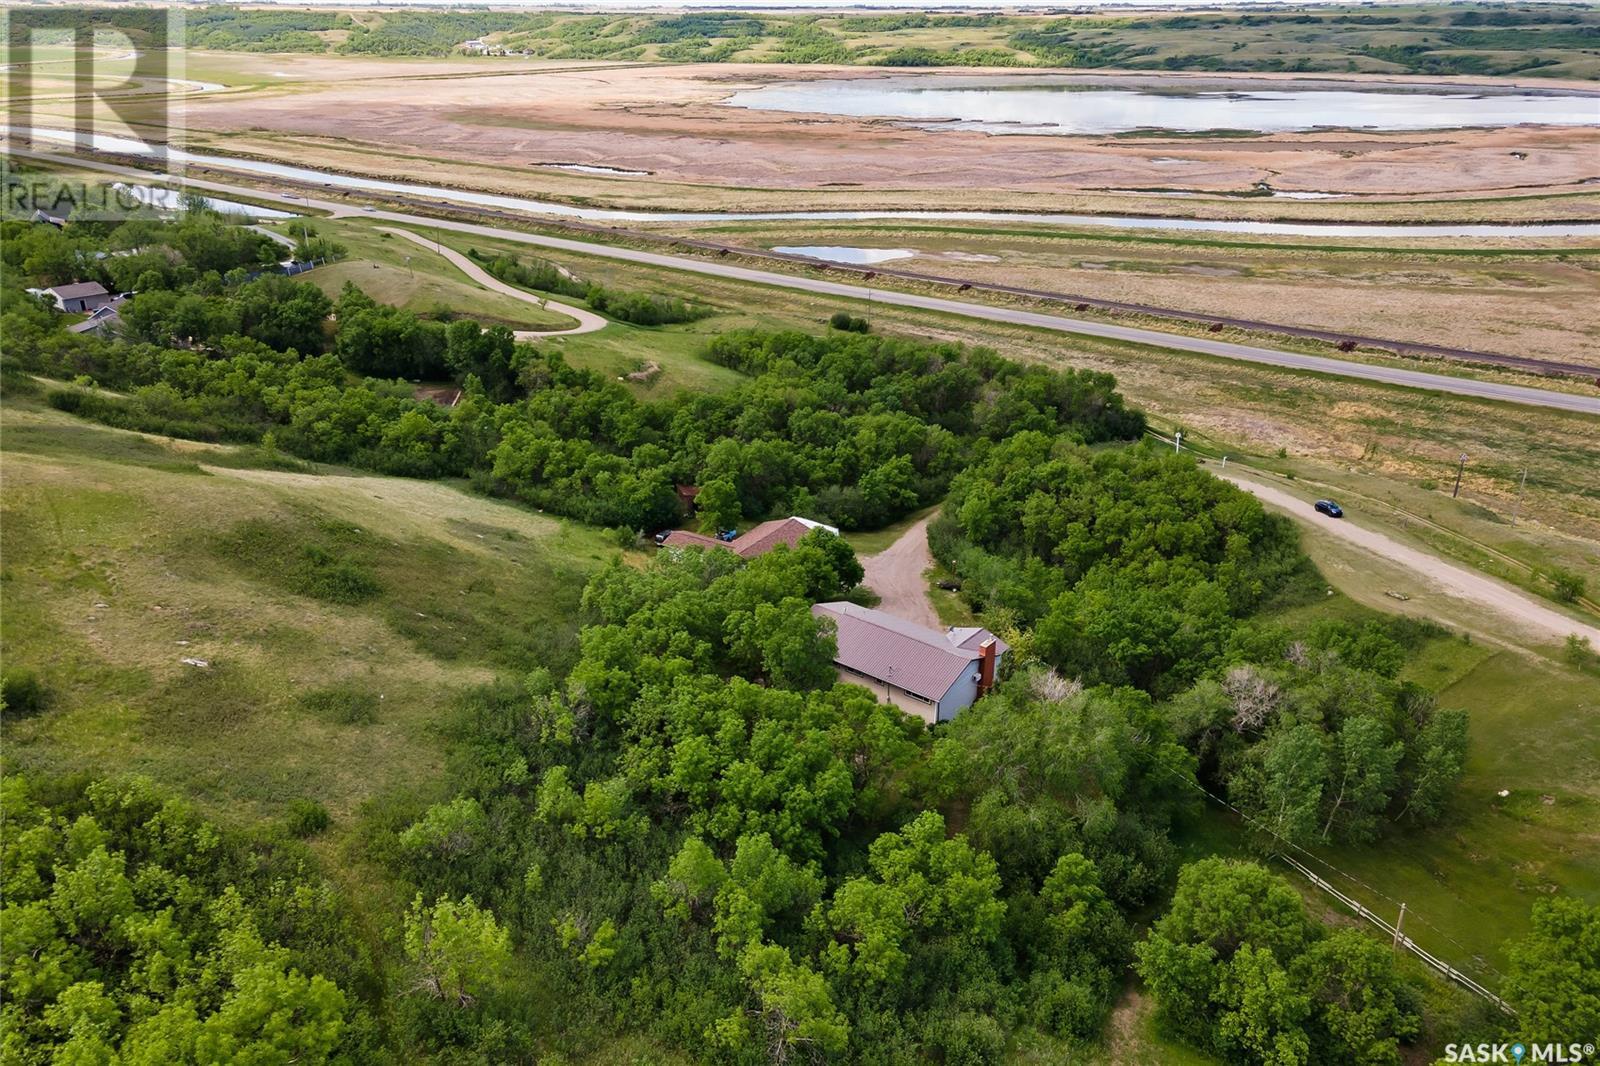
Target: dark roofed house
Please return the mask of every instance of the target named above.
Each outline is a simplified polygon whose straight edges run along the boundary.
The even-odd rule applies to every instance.
[[[949,721],[993,687],[1008,645],[986,629],[956,626],[943,633],[852,602],[839,601],[813,605],[812,615],[831,620],[836,627],[837,651],[835,659],[841,681],[864,685],[929,724]]]
[[[661,543],[662,548],[685,548],[689,547],[712,548],[727,548],[743,558],[752,558],[766,553],[780,544],[785,544],[792,548],[808,533],[819,527],[838,536],[838,528],[795,516],[762,522],[732,541],[726,542],[702,534],[680,530],[672,531]]]
[[[78,334],[88,333],[102,335],[113,333],[121,323],[120,315],[114,304],[107,304],[95,309],[83,321],[67,326],[68,332]]]
[[[50,296],[59,310],[70,313],[89,312],[112,302],[114,297],[98,282],[80,282],[39,290],[29,290]]]

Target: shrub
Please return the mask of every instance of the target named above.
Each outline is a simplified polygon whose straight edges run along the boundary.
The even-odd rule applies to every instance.
[[[834,329],[842,331],[863,334],[870,332],[870,324],[867,318],[851,315],[843,310],[835,313],[829,318],[829,325]]]
[[[616,319],[636,325],[651,326],[695,321],[713,314],[712,309],[675,298],[644,293],[609,290],[597,285],[591,285],[585,295],[586,300],[594,310]]]
[[[342,557],[318,545],[306,545],[302,553],[300,565],[291,576],[295,590],[314,598],[341,604],[356,604],[376,596],[382,588],[369,570],[354,560]]]
[[[1565,568],[1553,566],[1546,569],[1545,576],[1551,583],[1553,598],[1564,603],[1574,603],[1585,594],[1587,586],[1586,579],[1581,575]]]
[[[1594,649],[1589,638],[1571,633],[1565,640],[1565,655],[1569,663],[1581,670],[1588,671],[1600,670],[1600,653]]]
[[[331,819],[325,807],[317,801],[308,799],[296,799],[290,803],[285,819],[286,830],[292,836],[299,838],[306,838],[321,832],[329,826]]]
[[[0,708],[13,717],[30,717],[45,710],[49,702],[49,693],[33,671],[25,669],[12,669],[0,674]]]

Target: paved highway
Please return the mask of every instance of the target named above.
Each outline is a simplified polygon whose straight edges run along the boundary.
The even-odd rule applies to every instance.
[[[334,215],[364,217],[391,223],[428,227],[581,254],[855,300],[871,299],[878,303],[1132,343],[1290,369],[1482,399],[1600,416],[1600,398],[1531,387],[1382,366],[1049,314],[768,271],[721,262],[520,231],[499,226],[430,217],[384,209],[355,209],[348,203],[271,192],[241,185],[185,176],[184,183],[199,190],[325,210]],[[87,166],[148,182],[152,173],[110,163],[12,149],[13,154]],[[471,207],[440,204],[457,213],[470,213]]]

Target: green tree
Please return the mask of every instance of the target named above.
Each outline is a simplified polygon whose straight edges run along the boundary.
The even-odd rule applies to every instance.
[[[1296,985],[1310,997],[1312,1045],[1321,1050],[1325,1061],[1353,1063],[1357,1066],[1397,1066],[1401,1059],[1395,1039],[1409,1040],[1420,1031],[1408,989],[1403,986],[1395,969],[1392,949],[1352,929],[1336,930],[1315,944],[1291,965]]]
[[[1535,902],[1532,911],[1532,929],[1527,936],[1511,944],[1508,951],[1510,966],[1505,987],[1505,996],[1517,1013],[1514,1035],[1520,1040],[1568,1043],[1600,1032],[1600,907],[1587,905],[1569,896]]]
[[[841,1053],[847,1044],[851,1027],[836,1006],[823,975],[794,960],[786,949],[772,944],[751,944],[740,957],[740,967],[755,999],[759,1018],[759,1035],[750,1033],[748,1020],[741,1013],[725,1020],[718,1025],[718,1041],[731,1049],[750,1046],[752,1040],[764,1040],[770,1061],[783,1064],[796,1056],[823,1058]]]
[[[1342,840],[1367,841],[1376,835],[1380,817],[1388,803],[1398,777],[1397,769],[1404,751],[1404,745],[1398,741],[1390,743],[1387,726],[1377,719],[1362,716],[1346,719],[1332,746],[1332,762],[1327,815],[1322,828],[1322,839],[1329,840],[1337,822]]]
[[[411,990],[456,1007],[468,1007],[499,990],[512,958],[509,933],[499,925],[492,913],[477,906],[470,895],[458,901],[445,897],[426,907],[419,892],[404,920],[403,951],[414,970],[414,983]]]
[[[1256,773],[1246,779],[1240,797],[1247,810],[1258,818],[1257,828],[1275,838],[1304,843],[1313,839],[1317,831],[1327,773],[1327,757],[1322,732],[1308,722],[1275,732],[1260,745]]]
[[[1436,821],[1441,817],[1462,773],[1468,742],[1468,716],[1464,710],[1448,709],[1436,712],[1423,727],[1411,748],[1412,755],[1406,768],[1407,792],[1402,814],[1418,821]]]
[[[719,477],[704,483],[694,501],[699,514],[701,531],[708,534],[715,534],[724,530],[737,528],[744,517],[737,488],[729,477]]]
[[[1353,930],[1330,934],[1307,916],[1298,892],[1257,864],[1210,858],[1183,867],[1171,907],[1137,948],[1137,969],[1156,999],[1162,1018],[1184,1037],[1228,1062],[1279,1064],[1351,1061],[1383,1065],[1399,1061],[1398,1044],[1417,1032],[1417,1019],[1395,973],[1393,954]]]
[[[898,980],[909,960],[911,938],[944,938],[981,945],[996,939],[1007,910],[999,895],[1001,880],[993,857],[970,846],[963,836],[946,838],[944,817],[934,811],[923,811],[900,832],[881,834],[868,849],[872,877],[853,878],[840,887],[820,918],[833,939],[823,955],[827,970],[868,987],[885,985]]]
[[[708,908],[728,876],[726,868],[707,844],[698,837],[691,836],[686,838],[668,868],[666,876],[651,885],[652,894],[668,914],[683,920],[699,916]]]

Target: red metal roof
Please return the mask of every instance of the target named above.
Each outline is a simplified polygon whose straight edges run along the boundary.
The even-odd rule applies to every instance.
[[[834,661],[843,667],[936,702],[969,670],[976,672],[980,643],[994,636],[986,630],[978,630],[983,640],[973,640],[970,649],[957,641],[957,633],[970,641],[967,629],[942,633],[879,611],[843,601],[813,605],[812,615],[830,619],[836,624],[838,652]],[[997,652],[1007,650],[997,641]]]
[[[823,528],[837,534],[837,530],[832,527],[794,516],[762,522],[729,543],[702,534],[679,530],[671,532],[662,542],[662,547],[724,547],[746,559],[764,554],[780,544],[786,544],[792,548],[813,528]]]

